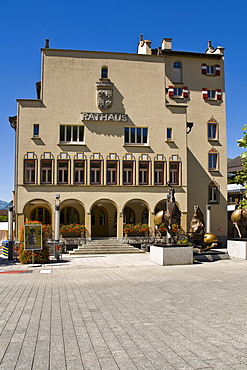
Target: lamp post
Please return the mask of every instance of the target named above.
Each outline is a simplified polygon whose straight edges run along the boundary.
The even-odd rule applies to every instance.
[[[206,207],[206,233],[211,233],[211,205],[207,204]]]
[[[8,209],[8,260],[13,260],[13,208],[14,208],[13,206],[9,206]]]
[[[59,259],[59,251],[57,250],[57,246],[59,243],[60,225],[60,194],[56,194],[55,201],[55,225],[54,230],[55,248],[55,258]]]

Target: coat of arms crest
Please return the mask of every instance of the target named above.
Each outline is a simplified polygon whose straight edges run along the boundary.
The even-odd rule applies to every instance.
[[[102,81],[96,82],[97,92],[97,104],[99,109],[104,110],[110,109],[113,103],[113,91],[114,85],[111,81],[107,80],[108,81]]]
[[[113,101],[113,90],[111,89],[101,89],[97,91],[97,97],[98,107],[103,110],[109,109],[112,105]]]

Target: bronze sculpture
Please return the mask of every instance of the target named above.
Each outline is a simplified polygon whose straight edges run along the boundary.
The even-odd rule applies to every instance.
[[[176,243],[172,229],[172,225],[175,224],[178,226],[178,230],[180,229],[181,219],[181,212],[179,208],[175,199],[175,191],[173,187],[171,186],[170,182],[167,182],[168,189],[167,200],[167,211],[162,210],[158,212],[155,216],[154,221],[155,225],[158,226],[162,223],[164,223],[168,232],[173,243]]]
[[[190,223],[190,227],[188,235],[190,241],[193,243],[194,247],[198,248],[201,251],[206,251],[210,249],[218,246],[218,241],[216,235],[215,235],[211,233],[205,233],[205,225],[203,213],[198,205],[194,205],[194,212]]]
[[[239,238],[242,238],[242,232],[241,234],[240,230],[239,226],[241,226],[243,230],[243,223],[247,221],[247,209],[239,209],[241,208],[234,210],[231,216],[231,219],[238,232],[239,236]]]

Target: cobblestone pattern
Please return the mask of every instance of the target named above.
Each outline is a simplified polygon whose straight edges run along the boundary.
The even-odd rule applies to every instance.
[[[95,370],[170,369],[217,369],[222,370],[247,369],[247,283],[245,285],[247,261],[234,259],[186,266],[159,266],[149,263],[147,255],[135,257],[135,266],[131,266],[134,256],[116,256],[110,261],[118,261],[119,267],[113,263],[104,268],[96,260],[104,262],[104,257],[72,259],[68,264],[62,262],[34,268],[29,267],[32,273],[15,273],[0,274],[0,370],[21,370],[32,369],[36,370],[77,369]],[[0,267],[1,271],[24,271],[28,267],[7,264]]]

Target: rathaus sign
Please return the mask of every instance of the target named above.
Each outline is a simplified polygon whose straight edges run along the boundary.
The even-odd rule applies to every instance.
[[[122,122],[127,122],[128,120],[128,116],[127,114],[113,113],[82,113],[82,121],[103,121]]]

